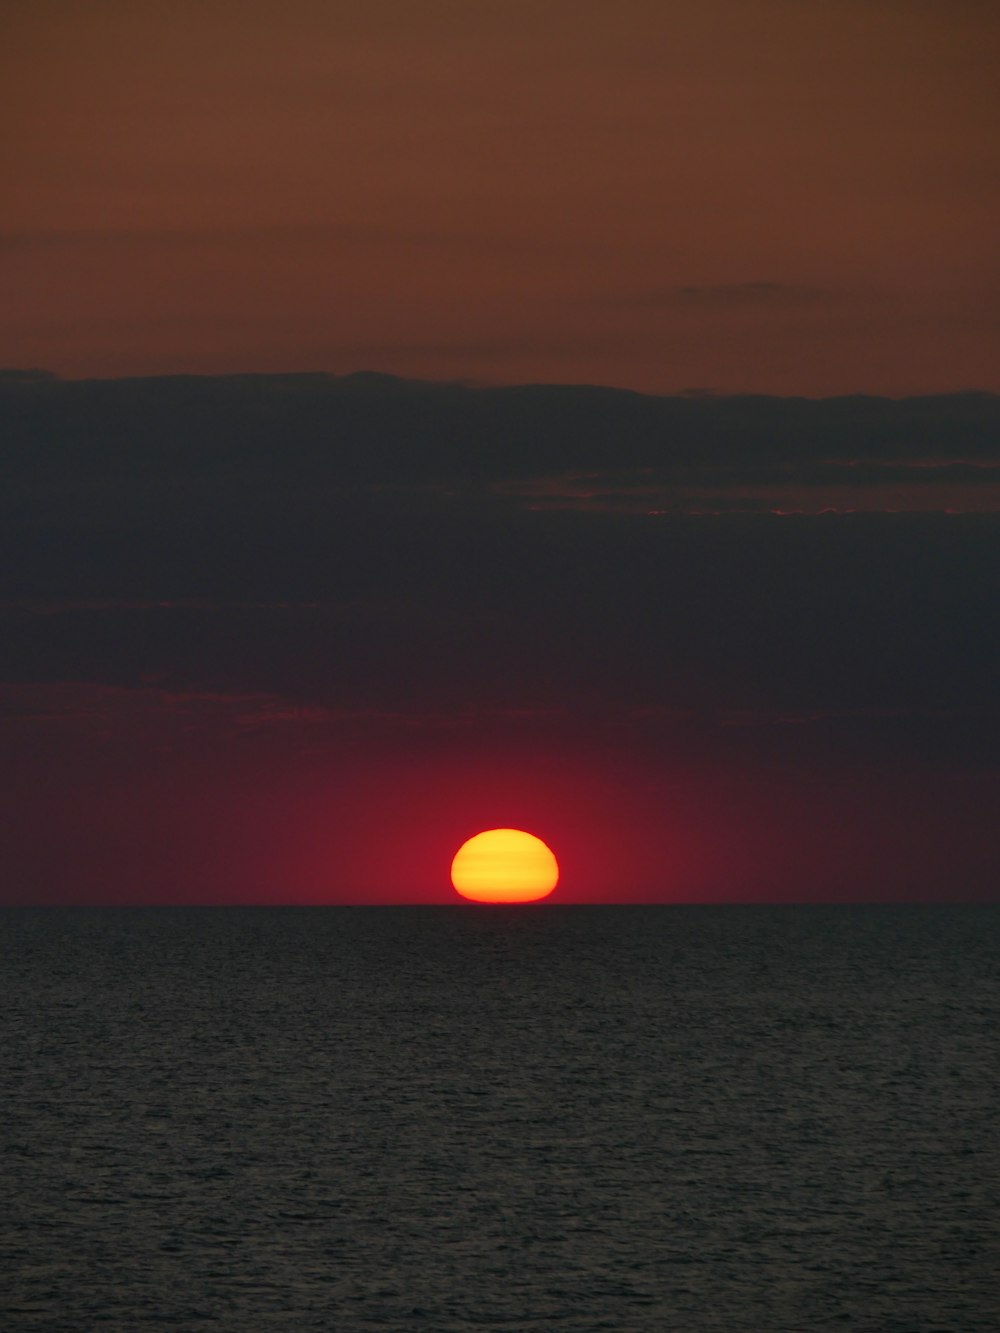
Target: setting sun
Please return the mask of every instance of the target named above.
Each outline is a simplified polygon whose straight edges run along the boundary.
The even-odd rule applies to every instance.
[[[541,839],[521,830],[502,828],[485,831],[466,841],[454,857],[451,868],[451,877],[454,888],[462,896],[473,901],[518,903],[538,900],[550,894],[556,886],[559,876],[559,867],[553,852]]]

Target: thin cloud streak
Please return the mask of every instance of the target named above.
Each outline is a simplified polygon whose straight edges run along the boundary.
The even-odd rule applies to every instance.
[[[629,303],[637,307],[712,310],[724,311],[762,309],[790,309],[834,303],[861,296],[870,300],[869,294],[830,289],[770,280],[752,280],[743,282],[694,285],[681,284],[636,295]]]

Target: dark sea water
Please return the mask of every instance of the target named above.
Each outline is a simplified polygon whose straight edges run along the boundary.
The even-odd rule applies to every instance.
[[[667,1331],[963,1330],[1000,1328],[1000,911],[994,908],[453,908],[411,909],[12,910],[0,915],[2,1052],[0,1326],[6,1330],[230,1329]]]

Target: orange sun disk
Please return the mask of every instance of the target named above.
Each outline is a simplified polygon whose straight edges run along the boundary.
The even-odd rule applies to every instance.
[[[550,894],[558,883],[559,869],[554,853],[542,840],[521,830],[502,828],[485,831],[467,840],[454,857],[451,868],[452,885],[460,895],[472,901],[518,903],[538,900]]]

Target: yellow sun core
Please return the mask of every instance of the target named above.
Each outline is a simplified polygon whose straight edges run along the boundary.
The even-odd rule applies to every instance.
[[[547,845],[538,837],[517,829],[501,828],[482,832],[466,841],[459,849],[452,862],[451,875],[453,886],[460,895],[473,901],[517,903],[538,900],[550,894],[558,883],[559,869],[555,856]]]

